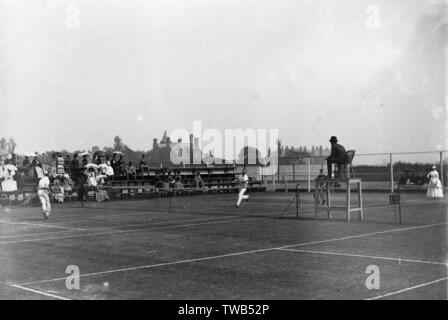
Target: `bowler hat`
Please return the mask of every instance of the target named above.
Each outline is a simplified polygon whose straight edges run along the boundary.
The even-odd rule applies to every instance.
[[[337,143],[338,141],[337,137],[336,136],[332,136],[329,141],[329,142],[333,143]]]

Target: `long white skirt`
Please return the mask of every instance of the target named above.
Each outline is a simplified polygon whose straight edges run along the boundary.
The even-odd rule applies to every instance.
[[[427,197],[432,198],[443,198],[443,190],[441,182],[439,179],[431,179],[428,185],[427,193]]]

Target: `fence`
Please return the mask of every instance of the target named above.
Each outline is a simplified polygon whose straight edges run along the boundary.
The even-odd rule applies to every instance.
[[[362,179],[364,187],[381,190],[389,190],[393,192],[397,183],[415,186],[423,186],[427,181],[426,177],[432,165],[436,165],[443,186],[447,187],[448,178],[447,174],[448,160],[448,150],[442,151],[412,152],[376,153],[372,153],[356,154],[353,163],[354,172],[355,176]],[[307,186],[308,191],[311,191],[314,179],[319,175],[321,168],[326,175],[326,164],[325,157],[304,157],[300,158],[279,159],[280,164],[273,168],[254,165],[237,164],[237,174],[245,167],[249,176],[256,180],[261,181],[268,185],[299,183]]]

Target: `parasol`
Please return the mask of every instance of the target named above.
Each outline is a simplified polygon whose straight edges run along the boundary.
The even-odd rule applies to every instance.
[[[24,156],[29,157],[35,157],[38,155],[34,152],[28,152],[24,154]]]
[[[11,164],[8,164],[3,167],[7,170],[13,171],[17,171],[18,170],[17,167]]]
[[[81,153],[78,155],[83,157],[92,154],[88,152],[82,152],[84,153]]]

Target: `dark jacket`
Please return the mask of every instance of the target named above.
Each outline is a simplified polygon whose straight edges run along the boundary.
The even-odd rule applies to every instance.
[[[345,149],[342,145],[338,144],[333,144],[331,150],[331,154],[329,158],[331,160],[339,162],[344,162],[346,159],[347,154]]]

